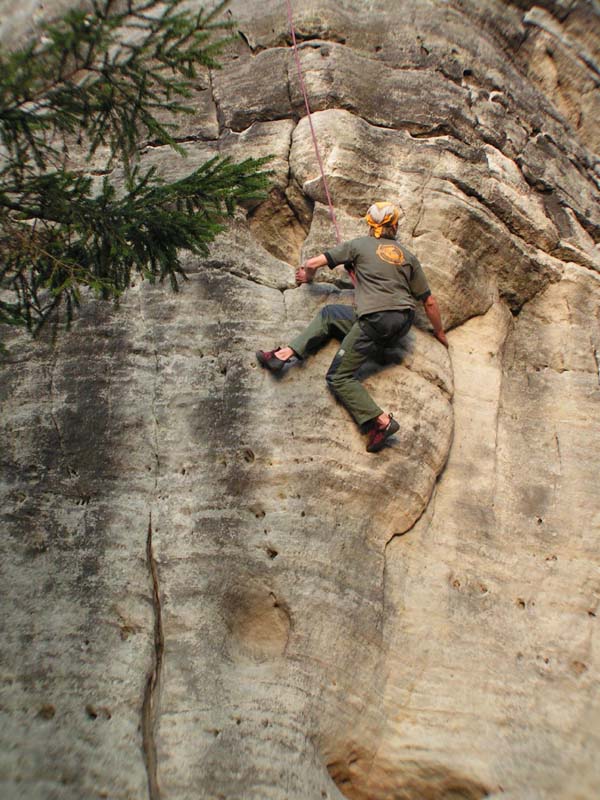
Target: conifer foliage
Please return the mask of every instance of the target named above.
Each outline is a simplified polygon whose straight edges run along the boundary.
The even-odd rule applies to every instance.
[[[216,57],[228,39],[231,22],[222,17],[227,0],[208,12],[184,10],[183,0],[95,1],[85,10],[72,10],[58,22],[44,27],[42,37],[16,52],[0,51],[0,323],[24,325],[35,332],[49,319],[70,322],[85,286],[107,299],[119,297],[136,273],[153,282],[167,279],[175,290],[183,273],[178,253],[182,248],[202,255],[238,203],[261,197],[268,182],[263,159],[247,159],[239,164],[217,156],[180,181],[165,182],[152,170],[141,170],[139,156],[140,143],[167,144],[183,153],[173,136],[172,124],[163,122],[165,112],[190,113],[187,104],[199,65],[218,68]],[[102,147],[109,153],[108,171],[101,183],[69,166],[69,148],[83,149],[89,159]],[[120,189],[111,183],[110,170],[119,166],[122,177]]]

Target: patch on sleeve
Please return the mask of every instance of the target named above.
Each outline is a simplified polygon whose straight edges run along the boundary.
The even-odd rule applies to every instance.
[[[405,262],[404,256],[400,248],[393,244],[381,244],[377,247],[376,254],[380,259],[388,263],[398,266],[402,266]]]

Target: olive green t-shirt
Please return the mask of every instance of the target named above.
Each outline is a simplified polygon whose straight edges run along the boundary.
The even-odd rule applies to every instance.
[[[365,236],[340,244],[324,253],[330,268],[351,261],[356,277],[355,293],[357,312],[359,317],[373,312],[414,308],[417,300],[424,300],[431,293],[425,275],[417,258],[395,240]]]

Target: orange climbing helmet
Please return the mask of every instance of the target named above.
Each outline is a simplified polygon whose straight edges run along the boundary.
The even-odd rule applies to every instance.
[[[400,209],[393,203],[386,201],[380,201],[371,205],[366,214],[365,219],[368,224],[373,230],[373,234],[376,238],[380,238],[382,234],[384,226],[397,224],[401,213]]]

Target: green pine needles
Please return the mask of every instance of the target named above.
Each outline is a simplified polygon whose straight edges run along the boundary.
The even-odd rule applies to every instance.
[[[210,12],[191,13],[183,8],[184,0],[148,0],[139,4],[103,0],[92,4],[89,10],[72,10],[57,23],[45,26],[42,37],[19,52],[0,52],[0,323],[23,325],[35,332],[48,320],[70,322],[86,286],[105,299],[119,297],[136,273],[151,281],[168,281],[175,290],[183,273],[179,253],[182,249],[206,256],[209,245],[238,204],[263,197],[268,181],[264,158],[234,163],[227,158],[213,158],[183,180],[169,183],[159,179],[154,170],[142,171],[138,163],[140,143],[166,144],[183,153],[173,136],[173,124],[162,121],[166,114],[191,113],[185,101],[190,97],[198,66],[217,68],[216,57],[229,38],[232,22],[221,17],[228,0],[223,0]],[[119,166],[125,183],[117,190],[107,174],[100,185],[83,172],[69,167],[69,149],[76,148],[90,158],[102,147],[108,152],[108,170]]]

